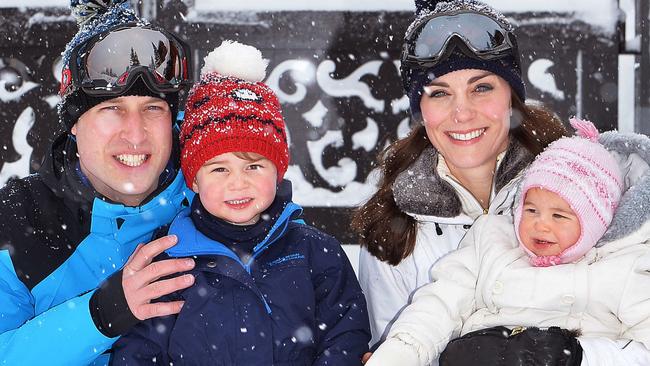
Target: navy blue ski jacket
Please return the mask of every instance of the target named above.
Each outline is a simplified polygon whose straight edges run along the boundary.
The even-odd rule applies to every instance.
[[[225,245],[210,238],[196,228],[188,209],[181,212],[172,223],[168,233],[178,235],[179,243],[166,252],[170,257],[195,257],[196,267],[190,271],[196,278],[194,286],[165,298],[186,301],[179,315],[150,319],[138,324],[115,344],[111,364],[116,365],[332,365],[340,366],[361,364],[360,359],[367,350],[370,338],[369,323],[365,299],[354,272],[342,248],[336,239],[294,219],[302,210],[297,204],[288,202],[264,239],[256,244],[249,259],[244,261]]]

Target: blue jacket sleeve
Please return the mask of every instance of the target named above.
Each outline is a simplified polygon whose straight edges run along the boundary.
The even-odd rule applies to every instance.
[[[368,351],[368,344],[370,340],[370,332],[366,301],[352,267],[340,244],[332,237],[326,236],[322,239],[324,245],[318,249],[320,253],[314,253],[312,265],[314,275],[313,279],[317,305],[316,313],[317,319],[318,343],[319,347],[317,357],[313,365],[360,365],[362,355]]]
[[[13,365],[88,365],[113,344],[116,338],[107,338],[97,330],[90,314],[89,303],[92,292],[71,299],[38,315],[34,315],[34,303],[32,295],[22,282],[17,278],[8,251],[0,251],[0,364]]]

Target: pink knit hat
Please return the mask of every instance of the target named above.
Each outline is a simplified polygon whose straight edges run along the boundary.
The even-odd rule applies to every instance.
[[[591,122],[571,118],[570,123],[576,130],[578,136],[562,138],[552,143],[541,153],[536,158],[526,171],[522,183],[520,195],[515,207],[514,217],[515,231],[521,247],[528,253],[533,266],[546,266],[572,262],[580,258],[597,243],[608,227],[621,197],[623,184],[620,170],[614,158],[598,141],[599,132]],[[581,228],[581,234],[576,243],[559,254],[552,256],[537,256],[523,245],[519,236],[519,225],[521,220],[524,200],[526,193],[530,188],[543,188],[555,193],[567,202],[578,217]]]

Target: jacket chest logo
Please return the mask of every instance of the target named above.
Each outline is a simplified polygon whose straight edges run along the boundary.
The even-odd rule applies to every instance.
[[[304,260],[305,258],[306,257],[302,254],[298,253],[294,253],[276,259],[272,261],[267,263],[268,268],[269,267],[273,267],[287,262],[294,261]]]

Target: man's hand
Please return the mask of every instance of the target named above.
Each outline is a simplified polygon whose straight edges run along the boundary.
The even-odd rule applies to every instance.
[[[177,243],[177,236],[169,235],[150,242],[146,244],[140,244],[128,260],[123,269],[122,284],[125,298],[132,313],[139,320],[179,313],[183,305],[184,301],[159,302],[151,303],[151,301],[160,297],[191,286],[194,282],[194,278],[191,274],[187,274],[162,280],[158,279],[177,273],[190,270],[194,267],[194,261],[188,258],[178,259],[168,259],[152,263],[153,258]]]

